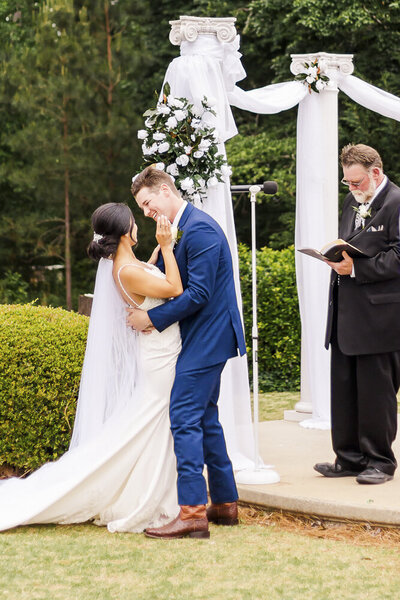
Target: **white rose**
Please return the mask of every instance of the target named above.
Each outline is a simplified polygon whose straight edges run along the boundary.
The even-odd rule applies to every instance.
[[[194,153],[194,157],[196,158],[200,158],[204,156],[204,152],[199,150],[195,152]]]
[[[151,154],[151,151],[149,147],[145,144],[144,145],[143,143],[142,148],[143,155],[147,155]]]
[[[207,187],[213,187],[217,185],[218,183],[218,181],[217,177],[213,176],[209,178],[207,182]]]
[[[306,77],[306,81],[308,84],[312,84],[314,82],[315,78],[313,76],[309,75]]]
[[[158,170],[163,171],[165,167],[165,164],[162,162],[160,162],[156,164],[155,167]]]
[[[317,77],[317,73],[318,69],[315,65],[314,67],[309,67],[306,71],[307,74],[315,79]]]
[[[188,177],[183,180],[182,180],[180,185],[182,190],[188,191],[192,189],[193,189],[194,192],[194,182],[192,178]]]
[[[215,97],[211,96],[207,97],[207,103],[210,108],[211,108],[215,107],[217,103],[217,99]]]
[[[200,128],[202,125],[202,123],[200,119],[193,119],[191,123],[192,127],[196,130]]]
[[[166,123],[167,128],[170,129],[174,129],[177,125],[177,121],[175,117],[171,116],[172,117],[169,117]]]
[[[142,129],[138,131],[137,134],[138,139],[146,139],[148,136],[148,132],[146,130]]]
[[[368,217],[369,215],[369,208],[366,207],[365,204],[361,204],[359,208],[359,211],[360,217],[364,219]]]
[[[187,114],[186,111],[182,110],[176,110],[174,113],[174,115],[177,120],[177,121],[181,121],[186,118]]]
[[[184,104],[182,101],[175,97],[171,95],[170,94],[167,98],[167,103],[171,106],[178,108],[183,108]]]
[[[175,162],[180,166],[185,166],[187,165],[189,161],[189,157],[185,154],[183,154],[177,157]]]
[[[159,145],[158,150],[159,153],[163,153],[169,150],[170,146],[171,145],[167,142],[164,142]]]
[[[228,165],[223,165],[221,168],[221,172],[223,177],[230,177],[232,174],[232,170],[230,166]]]
[[[198,149],[201,151],[207,151],[211,145],[212,144],[211,140],[203,139],[200,143]]]
[[[155,132],[153,136],[154,140],[160,141],[161,140],[165,139],[166,135],[164,133],[160,132]]]
[[[192,150],[192,146],[185,146],[184,149],[186,154],[190,154]]]
[[[162,103],[157,106],[157,113],[160,114],[169,114],[171,111],[171,109],[166,105]]]
[[[204,113],[204,109],[203,108],[196,105],[195,104],[192,108],[192,114],[196,117],[200,118],[203,114]]]
[[[172,164],[167,166],[166,171],[169,174],[174,176],[178,176],[179,174],[179,170],[177,165],[174,163]]]
[[[319,92],[320,91],[324,88],[326,84],[320,79],[316,81],[316,88]]]

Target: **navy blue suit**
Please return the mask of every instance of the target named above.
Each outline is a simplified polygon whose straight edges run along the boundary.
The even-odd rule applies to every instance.
[[[220,378],[224,365],[229,358],[245,353],[244,335],[236,299],[230,250],[224,233],[214,219],[202,211],[188,204],[180,219],[179,228],[183,233],[175,248],[175,255],[181,275],[184,291],[182,295],[149,311],[149,316],[156,329],[160,331],[179,320],[182,339],[182,350],[177,362],[175,382],[171,393],[170,416],[178,470],[178,500],[180,505],[198,505],[207,503],[206,483],[202,474],[205,463],[207,467],[211,500],[216,503],[236,501],[237,495],[231,463],[227,454],[223,431],[218,419],[217,401],[219,396]]]

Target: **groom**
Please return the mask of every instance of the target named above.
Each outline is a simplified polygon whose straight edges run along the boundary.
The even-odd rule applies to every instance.
[[[160,332],[173,323],[180,321],[182,349],[177,362],[175,381],[171,392],[170,409],[171,428],[177,461],[179,516],[164,527],[146,530],[146,535],[153,538],[209,537],[208,521],[228,525],[237,524],[237,493],[231,462],[227,454],[223,431],[218,419],[218,400],[221,374],[227,359],[245,353],[244,336],[236,299],[230,250],[225,235],[213,218],[183,200],[169,175],[149,166],[134,179],[131,192],[145,215],[155,220],[165,214],[182,235],[174,250],[184,289],[182,295],[147,312],[132,309],[128,321],[133,328],[141,331],[152,325]],[[209,487],[212,504],[206,511],[207,489],[203,474],[204,464],[207,465]]]

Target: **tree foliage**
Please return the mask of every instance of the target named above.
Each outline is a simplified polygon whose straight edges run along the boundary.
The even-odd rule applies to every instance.
[[[5,271],[17,272],[29,286],[29,299],[39,298],[41,302],[67,305],[65,276],[70,264],[72,305],[76,307],[78,294],[92,290],[94,271],[84,252],[91,236],[90,215],[97,206],[107,201],[130,201],[130,180],[142,161],[136,131],[143,126],[143,112],[154,104],[154,93],[161,86],[167,65],[180,51],[169,42],[170,21],[182,15],[236,17],[247,78],[239,84],[246,90],[290,79],[290,54],[320,51],[354,54],[355,74],[373,85],[400,96],[400,2],[394,0],[367,2],[363,0],[253,0],[246,4],[235,0],[160,0],[154,3],[147,0],[0,0],[0,281],[11,281]],[[259,245],[280,248],[293,243],[295,196],[295,158],[296,110],[291,110],[275,115],[262,116],[234,109],[240,135],[228,142],[228,158],[234,169],[233,183],[246,183],[274,179],[280,184],[278,197],[264,197],[257,208]],[[398,151],[399,123],[372,113],[339,94],[339,145],[360,141],[376,147],[382,156],[387,174],[396,182],[400,182]],[[234,198],[238,240],[250,242],[250,204],[246,197]],[[155,242],[153,229],[136,210],[140,232],[138,254],[145,259]],[[62,269],[47,269],[58,264]]]

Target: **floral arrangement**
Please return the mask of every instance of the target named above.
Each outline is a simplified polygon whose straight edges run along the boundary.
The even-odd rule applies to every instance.
[[[169,83],[164,83],[162,100],[157,102],[156,107],[145,112],[145,129],[138,130],[138,138],[143,140],[142,147],[144,166],[152,164],[158,169],[163,170],[170,175],[185,199],[193,202],[204,198],[208,189],[218,184],[231,175],[231,170],[226,161],[224,155],[219,152],[217,131],[212,125],[213,119],[216,115],[211,103],[204,97],[200,106],[193,105],[185,98],[178,98],[171,95]]]
[[[304,71],[296,76],[295,79],[301,81],[308,86],[309,92],[313,91],[317,93],[324,89],[330,80],[328,76],[325,74],[326,70],[326,65],[325,61],[321,60],[316,60],[310,63],[304,62]]]

